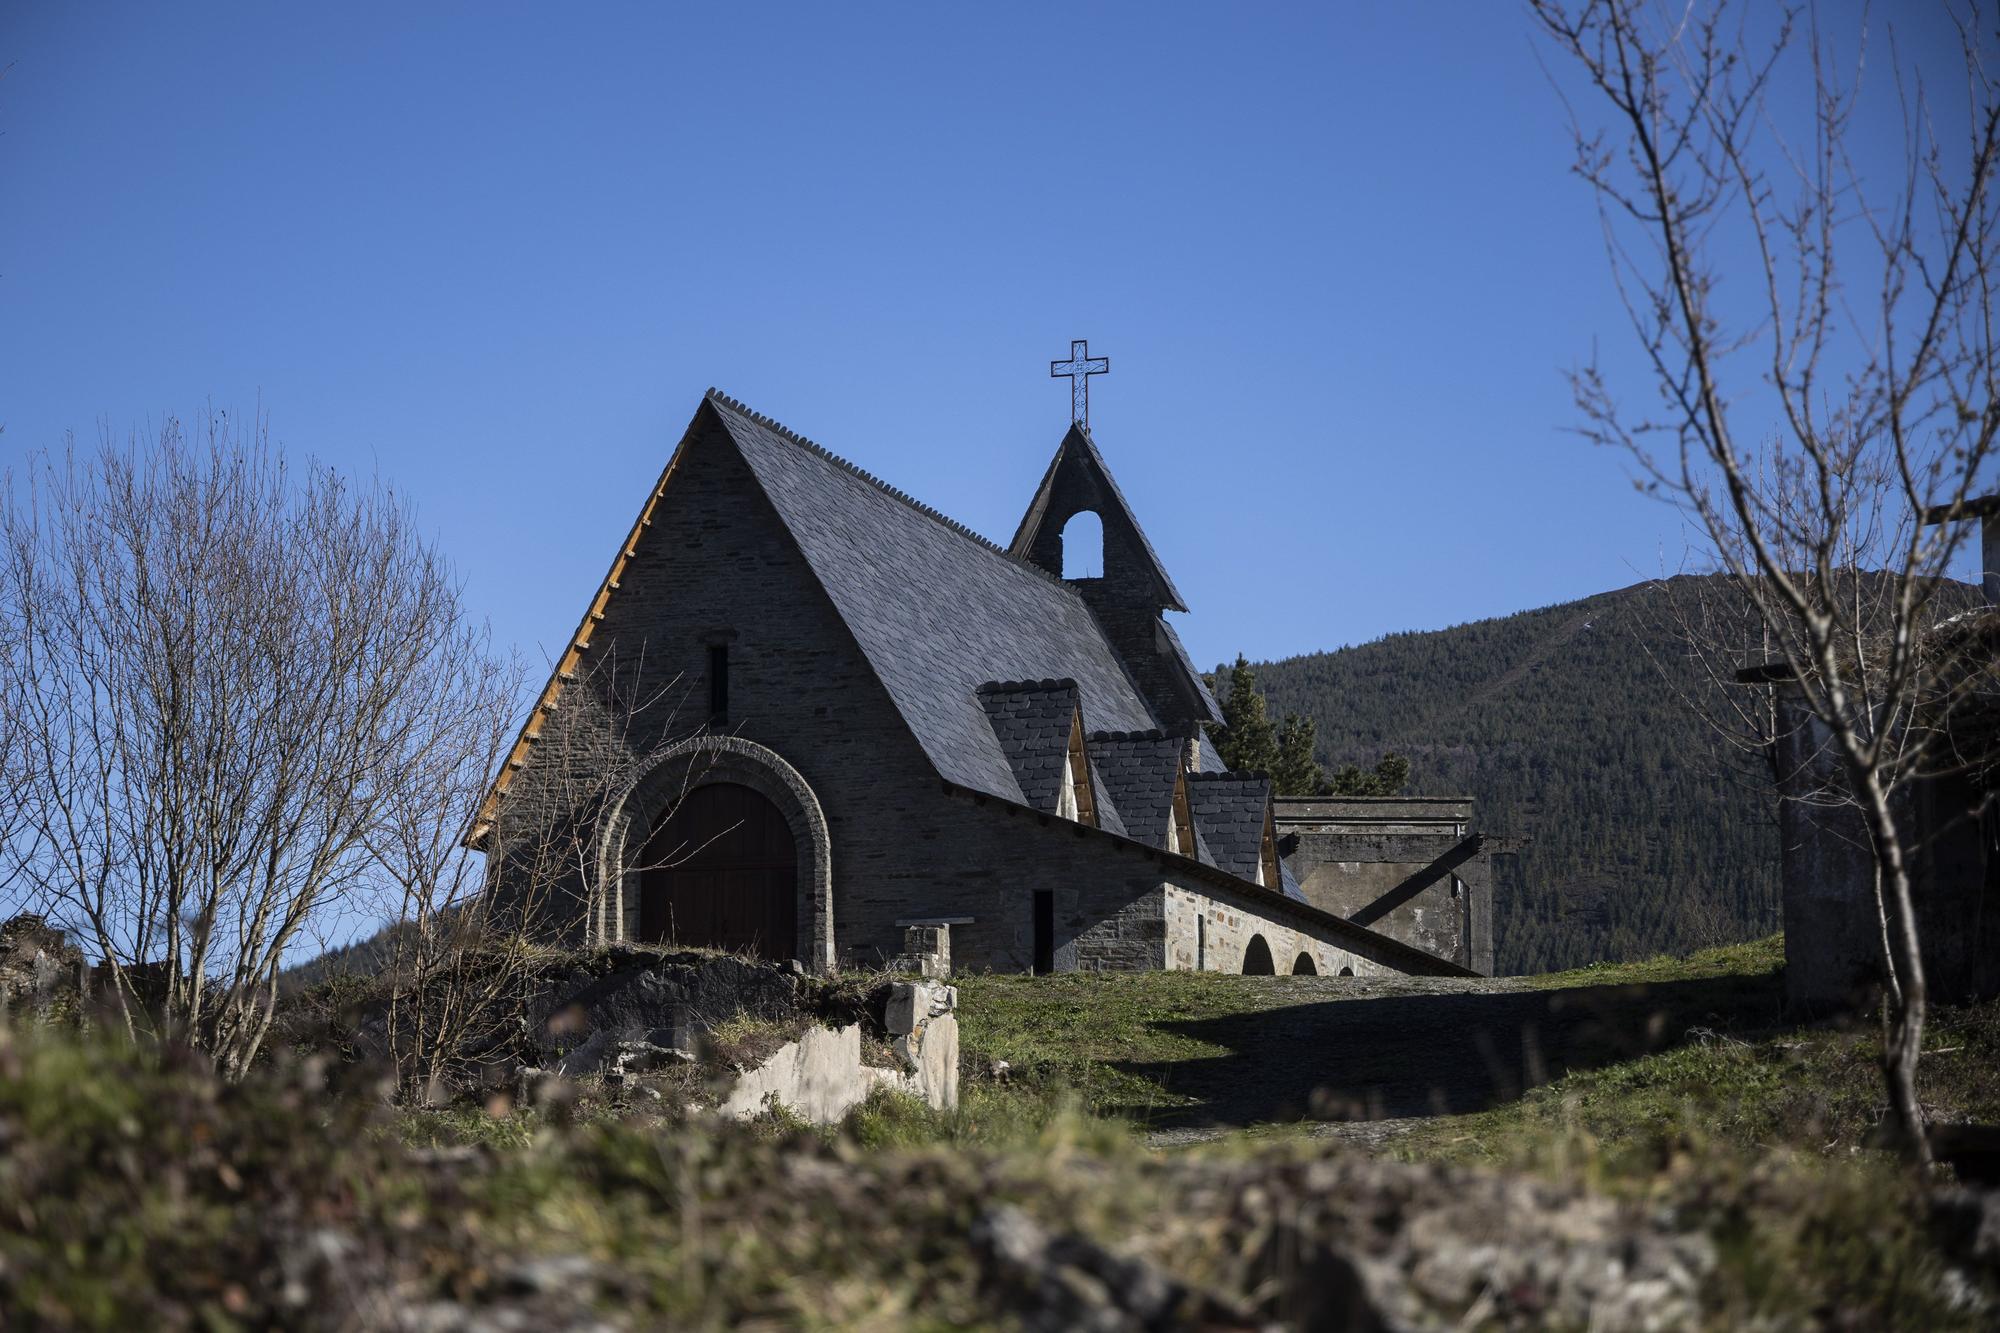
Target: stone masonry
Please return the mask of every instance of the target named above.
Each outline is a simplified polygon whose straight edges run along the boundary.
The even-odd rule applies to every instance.
[[[511,783],[495,804],[493,885],[504,896],[521,882],[510,853],[566,826],[630,854],[680,788],[670,781],[578,801],[573,776],[578,765],[609,775],[638,772],[663,751],[714,744],[739,780],[787,796],[786,819],[808,802],[812,827],[799,826],[800,882],[825,874],[828,909],[801,905],[797,956],[811,967],[882,963],[904,954],[911,921],[950,920],[951,968],[1027,970],[1038,962],[1037,930],[1049,931],[1054,969],[1196,967],[1240,971],[1251,936],[1261,935],[1283,971],[1303,952],[1322,970],[1459,971],[1455,960],[1175,853],[946,778],[867,651],[802,548],[796,525],[819,519],[812,509],[780,514],[724,415],[738,409],[706,400],[585,629],[587,669],[573,671],[508,768]],[[836,461],[766,433],[759,448],[791,451],[877,508],[863,515],[829,516],[814,540],[876,570],[882,561],[908,561],[907,579],[922,580],[933,553],[866,548],[897,524],[916,542],[976,542]],[[621,897],[621,872],[581,857],[560,886],[561,935],[576,943],[632,938],[638,919],[636,885]],[[1098,671],[1081,698],[1085,731],[1159,725],[1146,703],[1123,702],[1104,717],[1106,690],[1133,688]],[[929,735],[991,733],[971,680],[950,718],[919,718]],[[1172,683],[1179,655],[1155,639],[1168,663],[1148,693],[1185,715],[1206,705]],[[1043,580],[990,547],[962,556],[983,579]],[[717,645],[726,645],[729,716],[707,721],[704,707]],[[995,639],[989,679],[1048,675]],[[898,628],[897,642],[918,635],[954,636],[959,606],[937,604],[934,622]],[[590,823],[613,805],[633,831],[621,843]],[[1076,592],[1055,584],[1036,594],[1073,619]],[[627,726],[633,700],[668,700]],[[1166,600],[1148,588],[1152,616]]]
[[[1280,797],[1274,805],[1280,853],[1310,904],[1490,976],[1494,957],[1490,858],[1513,849],[1513,843],[1475,833],[1469,797]]]

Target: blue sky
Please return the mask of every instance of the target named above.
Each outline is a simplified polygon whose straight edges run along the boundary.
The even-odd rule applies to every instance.
[[[1007,540],[1067,423],[1067,388],[1046,370],[1079,337],[1113,364],[1091,387],[1094,434],[1194,613],[1178,623],[1197,661],[1280,656],[1490,616],[1622,586],[1679,562],[1688,542],[1675,515],[1633,494],[1621,460],[1579,441],[1562,371],[1592,353],[1634,374],[1586,189],[1569,175],[1565,116],[1513,3],[977,6],[85,5],[1,3],[0,450],[6,456],[214,406],[265,412],[288,449],[395,482],[463,570],[469,605],[538,664],[566,636],[705,387],[712,383],[992,537]]]

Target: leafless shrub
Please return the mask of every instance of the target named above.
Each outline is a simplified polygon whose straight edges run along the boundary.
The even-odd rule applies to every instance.
[[[685,697],[677,679],[642,690],[643,660],[624,673],[611,656],[574,672],[555,708],[538,707],[529,723],[534,748],[529,809],[500,816],[505,796],[492,793],[492,776],[503,772],[516,743],[510,720],[519,677],[473,661],[442,672],[435,683],[432,733],[409,737],[400,783],[369,846],[388,873],[395,897],[388,961],[387,1041],[406,1096],[464,1084],[481,1063],[500,1059],[520,1034],[540,969],[553,955],[551,941],[603,942],[620,937],[616,884],[603,883],[601,820],[604,808],[688,730],[677,724]],[[702,770],[691,764],[668,810]]]
[[[284,956],[315,920],[348,904],[373,870],[368,838],[416,795],[411,786],[467,737],[439,724],[440,690],[468,688],[467,707],[486,704],[485,637],[467,624],[449,569],[394,493],[313,466],[293,467],[269,442],[264,422],[238,424],[215,412],[189,431],[170,419],[153,439],[32,457],[10,487],[0,530],[0,726],[15,746],[0,828],[7,896],[42,907],[93,947],[128,1027],[192,1041],[209,1050],[227,1076],[241,1075],[265,1040]]]

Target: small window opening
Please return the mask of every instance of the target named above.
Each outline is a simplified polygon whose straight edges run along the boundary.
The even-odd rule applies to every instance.
[[[1053,892],[1049,890],[1038,890],[1034,892],[1033,909],[1033,970],[1038,976],[1054,972],[1054,915]]]
[[[725,642],[709,645],[708,654],[709,705],[709,718],[711,725],[720,727],[729,724],[729,671],[728,646]]]
[[[1102,521],[1096,513],[1084,509],[1068,520],[1061,534],[1062,577],[1069,580],[1104,577],[1104,539]]]
[[[1206,971],[1206,920],[1205,912],[1197,918],[1195,970],[1200,971]]]
[[[1352,977],[1356,974],[1351,966],[1344,966],[1339,970],[1338,975],[1342,977]]]

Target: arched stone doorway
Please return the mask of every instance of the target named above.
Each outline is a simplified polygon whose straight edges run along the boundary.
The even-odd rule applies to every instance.
[[[1242,971],[1244,975],[1275,975],[1274,959],[1267,941],[1260,935],[1253,935],[1245,949]]]
[[[1292,975],[1316,975],[1318,970],[1310,953],[1301,951],[1298,955],[1292,968]]]
[[[595,940],[640,940],[650,923],[647,914],[647,871],[666,859],[653,854],[654,835],[669,836],[697,859],[682,861],[683,872],[779,869],[782,836],[765,808],[746,806],[740,793],[701,797],[696,794],[710,787],[739,786],[769,805],[791,839],[793,851],[793,940],[789,949],[772,942],[770,957],[797,958],[813,971],[829,971],[834,961],[831,849],[827,822],[813,791],[796,769],[769,747],[733,736],[694,736],[650,758],[607,806],[600,827],[598,883],[603,887],[593,900],[592,934]],[[713,860],[702,861],[699,849],[706,839],[686,839],[674,822],[674,810],[689,807],[687,829],[716,831],[731,802],[755,812],[756,829],[737,832],[753,844],[748,850],[737,840],[716,847]],[[671,896],[693,882],[662,886]],[[767,939],[776,925],[767,923],[758,934]],[[731,861],[739,853],[751,859]]]
[[[755,789],[738,783],[716,782],[695,787],[659,815],[640,859],[639,941],[753,953],[779,962],[795,957],[797,941],[797,850],[791,829],[779,807]]]

